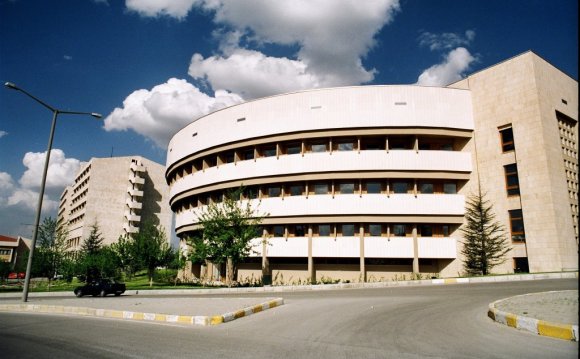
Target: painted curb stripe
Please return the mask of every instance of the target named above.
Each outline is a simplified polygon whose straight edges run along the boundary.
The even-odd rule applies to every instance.
[[[216,316],[193,316],[175,315],[126,311],[105,309],[98,309],[83,307],[77,307],[50,305],[18,304],[0,304],[0,311],[38,312],[43,313],[66,314],[72,314],[130,320],[143,321],[155,321],[207,326],[220,324],[257,313],[269,308],[273,308],[282,305],[284,302],[282,298],[277,299],[250,307]]]
[[[499,300],[489,304],[488,317],[496,322],[515,328],[527,331],[536,334],[561,339],[575,341],[579,341],[578,325],[554,323],[523,316],[519,316],[515,314],[502,311],[497,309],[495,305],[503,301],[514,297]]]

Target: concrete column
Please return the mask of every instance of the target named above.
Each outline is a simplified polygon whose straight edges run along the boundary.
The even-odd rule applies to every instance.
[[[308,276],[310,279],[311,283],[315,283],[316,282],[312,252],[312,235],[313,231],[312,229],[312,225],[309,225],[308,228]]]
[[[413,238],[413,273],[419,273],[419,266],[418,247],[417,228],[417,224],[413,224],[412,234]]]
[[[267,256],[267,250],[268,246],[267,239],[267,232],[264,228],[263,232],[262,241],[263,239],[262,246],[262,280],[263,284],[271,284],[271,271],[269,263],[269,260]]]
[[[366,283],[366,271],[365,264],[364,243],[364,225],[360,223],[359,230],[360,254],[360,276],[362,281]]]

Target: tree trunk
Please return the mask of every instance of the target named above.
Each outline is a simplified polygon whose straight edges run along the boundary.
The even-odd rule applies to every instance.
[[[233,285],[235,272],[233,260],[231,257],[227,257],[226,272],[226,284],[229,288]]]
[[[148,269],[149,285],[151,288],[153,284],[153,281],[154,269]]]

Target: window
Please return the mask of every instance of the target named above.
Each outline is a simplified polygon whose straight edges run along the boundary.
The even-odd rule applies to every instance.
[[[433,228],[431,225],[425,224],[423,224],[418,226],[420,236],[425,237],[432,237],[433,235]]]
[[[266,146],[268,147],[263,147],[261,150],[261,155],[264,157],[269,157],[276,156],[276,146]]]
[[[330,225],[328,224],[319,224],[317,227],[317,231],[319,236],[330,236]]]
[[[254,159],[254,149],[252,148],[248,148],[246,149],[242,149],[240,152],[240,156],[241,160],[249,160]]]
[[[289,192],[291,196],[299,196],[303,195],[304,189],[305,188],[301,185],[291,185],[289,188]]]
[[[394,225],[393,226],[393,232],[394,236],[406,236],[406,225],[402,224],[396,224]]]
[[[395,193],[407,193],[408,191],[408,183],[406,182],[401,181],[397,181],[392,183],[392,191]]]
[[[282,225],[274,225],[272,228],[272,233],[274,237],[283,237],[285,233],[284,226]]]
[[[433,183],[427,183],[423,182],[425,183],[420,183],[420,193],[425,194],[434,194]]]
[[[290,143],[286,144],[285,149],[285,153],[289,155],[294,154],[300,154],[301,152],[301,143],[297,142],[293,143]]]
[[[382,232],[382,225],[380,224],[369,224],[368,227],[368,232],[370,236],[381,236]]]
[[[317,194],[328,194],[329,191],[328,188],[329,187],[327,183],[315,183],[314,186],[314,193]]]
[[[509,213],[512,242],[525,242],[525,234],[523,218],[522,209],[516,210],[510,210]]]
[[[339,186],[339,190],[341,194],[353,194],[354,192],[355,187],[354,183],[340,183]]]
[[[456,194],[457,192],[457,185],[456,183],[448,182],[443,184],[443,192],[446,194]]]
[[[355,225],[353,224],[342,224],[341,227],[341,232],[342,236],[354,236],[355,229]]]
[[[327,143],[323,142],[317,142],[311,144],[311,152],[323,152],[327,151]]]
[[[253,187],[246,187],[244,190],[244,197],[247,199],[256,199],[258,196],[258,191],[257,187],[251,186]]]
[[[344,141],[344,140],[337,143],[337,147],[336,147],[338,151],[351,151],[355,149],[355,146],[354,141],[350,140],[348,141]]]
[[[365,138],[363,137],[361,144],[362,150],[384,150],[385,148],[385,140],[381,138]]]
[[[382,187],[380,182],[367,182],[366,185],[366,192],[369,193],[373,194],[377,194],[381,193],[381,191]]]
[[[234,161],[235,156],[234,151],[227,151],[223,156],[223,162],[226,163],[233,163]]]
[[[513,132],[512,127],[508,127],[500,130],[500,136],[501,140],[502,152],[506,152],[511,151],[515,149],[514,144]]]
[[[506,188],[508,196],[513,196],[520,195],[519,185],[519,181],[517,167],[516,163],[504,166],[505,177],[506,181]]]
[[[294,236],[299,237],[304,237],[306,233],[306,226],[304,225],[294,225],[292,229]]]
[[[442,225],[442,233],[444,237],[449,237],[450,233],[450,226],[448,225]]]
[[[281,188],[278,186],[270,186],[272,187],[268,187],[267,190],[268,197],[279,197],[281,193]]]

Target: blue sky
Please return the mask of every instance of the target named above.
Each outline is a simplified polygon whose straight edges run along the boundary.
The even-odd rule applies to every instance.
[[[102,113],[105,121],[97,121],[88,116],[60,115],[55,135],[43,215],[55,217],[60,193],[73,178],[81,162],[97,157],[141,155],[164,165],[167,144],[172,134],[196,118],[219,108],[255,98],[309,88],[369,84],[402,84],[443,85],[531,49],[573,78],[578,80],[578,2],[574,0],[535,1],[507,0],[368,0],[301,0],[283,1],[261,0],[58,0],[0,0],[0,81],[14,83],[58,109]],[[0,92],[0,234],[31,237],[40,180],[50,127],[51,113],[21,93],[1,87]]]

